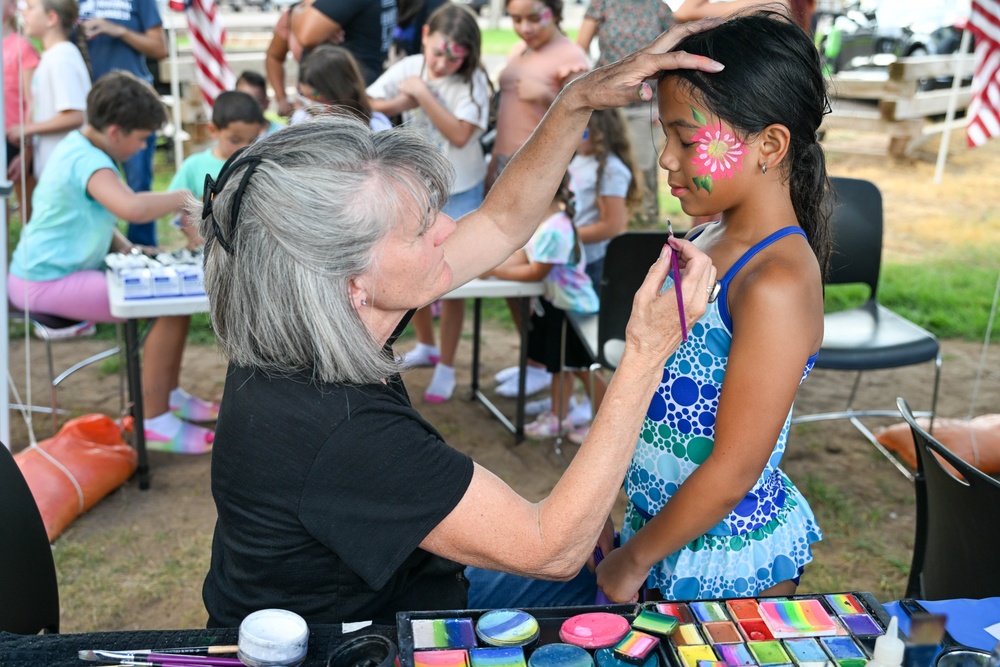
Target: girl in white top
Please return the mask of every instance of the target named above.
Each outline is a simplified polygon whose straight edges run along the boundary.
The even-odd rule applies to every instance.
[[[75,27],[78,16],[77,0],[28,0],[23,15],[26,35],[41,40],[44,50],[32,80],[31,96],[33,107],[32,122],[8,129],[8,137],[18,137],[23,129],[25,140],[34,139],[34,175],[39,177],[49,156],[56,145],[73,130],[82,126],[85,121],[86,99],[91,87],[90,73],[79,49],[67,39]]]
[[[404,123],[430,140],[453,165],[456,175],[448,200],[441,212],[456,219],[478,208],[483,200],[483,183],[486,173],[485,158],[479,139],[487,125],[491,87],[480,61],[481,35],[476,17],[464,6],[447,3],[432,13],[423,29],[423,53],[405,58],[391,67],[367,89],[373,109],[392,115],[402,114]],[[434,375],[424,395],[426,402],[442,402],[450,399],[455,387],[454,358],[460,336],[464,314],[464,300],[443,300],[441,316],[441,348],[435,346],[431,311],[429,307],[418,310],[412,319],[419,345],[403,359],[407,365],[435,365]]]

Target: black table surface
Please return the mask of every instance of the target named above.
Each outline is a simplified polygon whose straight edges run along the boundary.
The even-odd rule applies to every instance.
[[[87,667],[106,663],[87,662],[79,659],[78,652],[82,650],[113,650],[117,651],[174,648],[188,646],[223,645],[236,645],[238,640],[238,628],[221,629],[161,630],[148,630],[69,634],[33,635],[27,636],[0,632],[0,667]],[[368,634],[378,634],[396,640],[396,626],[372,625],[344,635],[341,624],[310,626],[308,653],[302,667],[325,667],[328,657],[334,648],[348,639]]]

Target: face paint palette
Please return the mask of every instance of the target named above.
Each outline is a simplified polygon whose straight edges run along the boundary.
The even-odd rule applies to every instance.
[[[875,639],[884,633],[890,619],[872,594],[856,592],[779,597],[547,608],[402,612],[397,615],[397,633],[400,650],[399,667],[785,667],[863,667],[872,654]]]

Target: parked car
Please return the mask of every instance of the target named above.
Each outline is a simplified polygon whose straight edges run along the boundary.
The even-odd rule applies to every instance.
[[[817,19],[817,43],[831,71],[885,67],[899,57],[947,54],[958,50],[965,21],[969,14],[970,0],[880,0],[876,3],[849,2],[842,13],[820,15]]]

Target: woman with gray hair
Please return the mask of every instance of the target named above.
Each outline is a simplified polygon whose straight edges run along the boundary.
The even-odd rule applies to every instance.
[[[498,478],[451,447],[410,405],[388,346],[411,312],[499,264],[526,242],[548,207],[592,111],[652,96],[647,79],[665,68],[722,69],[715,61],[667,51],[695,27],[667,32],[646,49],[575,81],[564,90],[530,140],[512,160],[480,209],[464,217],[461,226],[440,212],[452,176],[448,162],[430,144],[403,128],[372,134],[364,124],[350,118],[320,118],[276,133],[238,154],[207,187],[200,231],[206,240],[205,282],[219,344],[230,362],[213,451],[212,488],[218,511],[210,569],[202,592],[212,625],[235,627],[250,612],[267,607],[289,608],[315,624],[365,619],[394,624],[397,610],[464,608],[467,589],[462,563],[556,581],[575,576],[593,551],[619,489],[665,360],[681,342],[681,331],[674,294],[659,295],[673,251],[685,267],[682,287],[688,324],[702,316],[716,272],[706,256],[682,240],[665,247],[636,296],[622,359],[588,438],[548,498],[535,504],[523,499]]]

